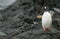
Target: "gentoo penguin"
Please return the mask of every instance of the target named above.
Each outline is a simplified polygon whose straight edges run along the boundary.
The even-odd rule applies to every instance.
[[[52,17],[51,13],[47,10],[45,11],[44,12],[42,16],[42,26],[44,31],[51,30],[52,22]],[[46,10],[46,7],[45,8]]]
[[[52,15],[53,17],[55,13],[58,12],[56,13],[60,13],[60,9],[56,8],[51,8],[55,10],[51,10],[47,9],[48,10],[44,11],[43,15],[41,15],[37,16],[38,19],[42,19],[42,26],[44,31],[51,30],[52,29]],[[60,19],[53,19],[54,20],[60,20]],[[43,7],[46,9],[48,7]],[[55,12],[55,11],[56,11],[56,12]]]

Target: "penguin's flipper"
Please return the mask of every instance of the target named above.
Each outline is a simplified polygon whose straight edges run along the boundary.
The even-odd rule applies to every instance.
[[[38,15],[40,16],[37,16],[38,19],[42,19],[42,15]]]

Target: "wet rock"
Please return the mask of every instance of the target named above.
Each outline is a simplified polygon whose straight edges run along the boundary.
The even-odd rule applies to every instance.
[[[41,19],[37,19],[36,16],[38,16],[38,15],[42,15],[44,11],[44,8],[42,7],[47,6],[52,9],[53,7],[60,7],[59,3],[60,3],[58,0],[18,0],[15,2],[14,3],[12,2],[12,3],[8,3],[8,5],[7,6],[5,5],[6,7],[3,7],[6,8],[6,7],[8,7],[7,9],[3,9],[3,10],[1,10],[1,12],[0,12],[0,31],[4,32],[4,33],[6,33],[6,36],[0,36],[1,39],[60,39],[60,21],[57,21],[57,20],[55,21],[53,20],[53,26],[52,25],[53,29],[50,31],[43,32],[42,25],[41,25]],[[53,18],[60,18],[60,16],[59,16],[60,14],[55,14]],[[38,24],[36,24],[36,21]],[[9,8],[8,6],[10,6]],[[9,4],[11,4],[9,5]],[[4,1],[4,0],[3,0]],[[11,0],[10,1],[11,1]],[[6,1],[5,1],[6,2]],[[12,3],[13,3],[13,4]],[[10,6],[11,5],[11,6]],[[59,5],[59,6],[58,5]]]
[[[7,7],[11,5],[15,2],[17,1],[15,0],[8,0],[10,1],[6,0],[0,0],[0,10],[7,8],[9,8]]]
[[[60,13],[60,9],[56,8],[54,8],[55,11]]]
[[[6,34],[0,31],[0,36],[6,36]]]

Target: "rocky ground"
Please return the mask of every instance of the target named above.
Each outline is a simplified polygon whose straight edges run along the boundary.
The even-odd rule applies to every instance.
[[[54,7],[59,8],[60,8],[60,0],[17,0],[16,2],[6,9],[2,10],[0,10],[0,31],[6,34],[5,36],[0,36],[0,39],[60,39],[60,20],[53,20],[53,24],[52,25],[53,27],[51,31],[49,31],[43,32],[41,24],[41,19],[37,19],[36,16],[41,15],[43,14],[44,8],[42,7],[47,6],[50,8]],[[60,14],[54,14],[56,15],[52,18],[60,18]],[[34,22],[38,21],[37,22],[39,23],[35,25]]]

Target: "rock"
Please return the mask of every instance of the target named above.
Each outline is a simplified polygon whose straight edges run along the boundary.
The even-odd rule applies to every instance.
[[[0,31],[0,36],[6,36],[6,34]]]
[[[56,8],[52,8],[57,12],[60,13],[60,9]]]
[[[6,36],[0,36],[0,39],[60,39],[60,21],[58,20],[58,21],[55,20],[55,21],[53,20],[53,26],[52,25],[53,29],[51,29],[51,31],[46,31],[46,32],[43,32],[42,25],[41,25],[41,19],[36,19],[36,16],[38,16],[38,15],[42,15],[44,11],[44,8],[43,8],[44,6],[48,6],[50,9],[51,7],[60,7],[60,5],[59,4],[60,2],[58,0],[15,0],[14,2],[13,0],[9,0],[9,1],[13,1],[13,2],[10,2],[8,3],[6,2],[7,0],[0,0],[0,3],[2,1],[3,2],[4,1],[4,3],[3,4],[0,4],[2,9],[0,9],[2,12],[0,12],[0,31],[2,31],[3,34],[2,35],[6,35]],[[57,14],[55,14],[53,18],[60,18],[60,14],[57,13]],[[7,3],[8,5],[5,4],[5,5],[3,5],[4,3]],[[10,5],[11,7],[9,7]],[[35,24],[37,24],[36,26]],[[4,9],[7,8],[7,9]],[[35,22],[33,23],[33,22]],[[36,23],[36,22],[38,22]],[[38,23],[38,24],[37,23]]]
[[[0,10],[7,8],[9,8],[7,7],[13,4],[13,3],[17,1],[18,0],[8,0],[10,1],[6,0],[0,0]]]

